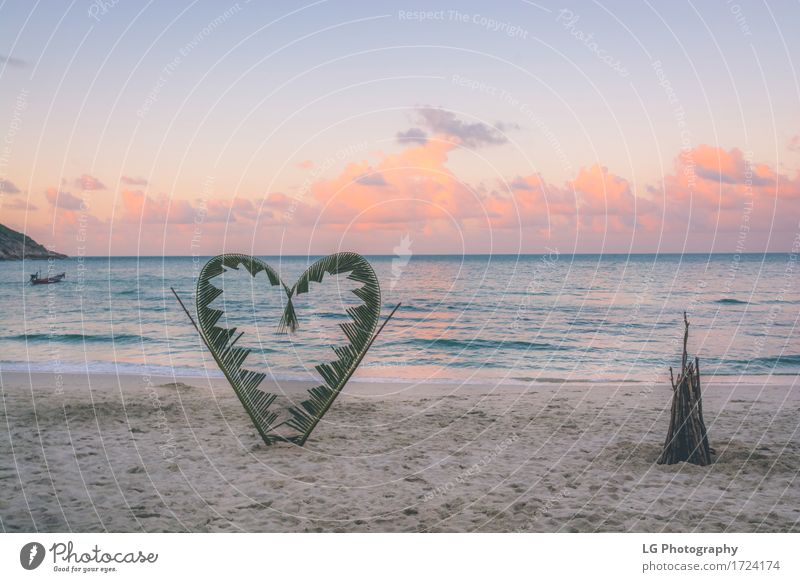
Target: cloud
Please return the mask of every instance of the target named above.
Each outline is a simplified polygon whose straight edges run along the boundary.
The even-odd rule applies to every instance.
[[[609,214],[622,215],[631,214],[634,210],[634,197],[628,181],[622,177],[609,173],[608,168],[595,164],[587,168],[581,168],[574,180],[570,182],[570,186],[576,191],[580,200],[581,211],[593,214]]]
[[[436,134],[442,135],[454,140],[467,147],[475,148],[487,145],[499,145],[504,144],[508,141],[503,132],[512,129],[517,129],[516,125],[497,122],[494,127],[481,122],[467,122],[457,118],[454,113],[441,108],[429,107],[419,107],[417,111],[420,123]]]
[[[570,184],[575,193],[577,202],[579,226],[593,229],[597,232],[624,232],[638,225],[640,215],[653,209],[649,201],[635,198],[628,180],[609,172],[608,168],[597,164],[585,168],[581,168],[577,176]]]
[[[800,174],[781,174],[769,165],[751,160],[742,150],[702,146],[675,154],[674,167],[655,185],[638,184],[600,163],[585,166],[563,181],[550,183],[539,173],[524,175],[510,173],[508,179],[476,184],[466,183],[449,168],[451,155],[463,144],[458,140],[431,139],[421,143],[410,141],[397,152],[372,152],[345,165],[338,173],[316,179],[297,198],[276,191],[261,198],[215,198],[204,200],[145,194],[141,189],[123,190],[113,224],[92,217],[95,249],[101,253],[112,247],[103,238],[103,225],[113,239],[115,252],[131,252],[131,240],[149,253],[190,248],[199,221],[203,225],[202,252],[238,251],[275,252],[274,244],[285,228],[292,235],[285,249],[289,252],[322,252],[339,246],[376,252],[391,252],[404,234],[414,238],[415,252],[541,252],[547,245],[565,252],[640,252],[693,250],[737,251],[787,250],[796,235],[800,213]],[[55,224],[65,247],[74,242],[76,230],[84,227],[77,212],[82,200],[51,187],[45,194],[52,206],[65,209],[41,228]],[[240,223],[244,228],[227,228],[229,222]],[[3,208],[23,210],[17,202]]]
[[[388,184],[384,178],[381,174],[377,172],[371,173],[365,173],[360,175],[355,178],[355,181],[362,185],[373,186],[387,186]]]
[[[14,57],[8,57],[10,56],[0,54],[0,64],[6,64],[10,66],[22,68],[28,66],[27,62],[21,59]]]
[[[743,220],[750,220],[767,234],[771,228],[788,229],[800,205],[800,177],[777,175],[768,165],[747,160],[742,151],[702,146],[675,156],[675,171],[665,176],[660,187],[642,187],[639,193],[632,182],[599,163],[581,168],[563,184],[548,183],[539,173],[498,182],[495,190],[463,183],[448,167],[449,154],[459,146],[452,142],[434,140],[412,146],[394,154],[380,154],[377,162],[362,161],[349,163],[337,177],[317,181],[311,188],[312,195],[290,218],[296,224],[313,224],[320,228],[402,229],[419,232],[431,229],[443,238],[452,234],[472,238],[487,230],[528,231],[527,236],[558,236],[596,250],[611,235],[610,243],[647,239],[650,245],[658,244],[660,232],[681,232],[697,237],[713,232],[739,229]],[[749,200],[755,200],[756,209],[748,219],[741,218]],[[785,211],[772,224],[771,213],[776,204]],[[459,233],[446,230],[447,224],[458,225]],[[728,244],[727,239],[720,239],[717,244]]]
[[[787,146],[790,151],[796,152],[800,152],[800,134],[791,137],[787,145]]]
[[[105,190],[106,186],[101,182],[97,178],[87,174],[83,174],[80,178],[76,178],[74,181],[74,185],[82,190],[87,191]]]
[[[315,164],[312,160],[305,160],[298,163],[297,166],[300,169],[308,170],[313,168]]]
[[[22,192],[14,183],[9,180],[4,179],[0,179],[0,192],[11,194],[16,194]]]
[[[172,199],[165,194],[161,194],[157,196],[147,196],[142,190],[124,190],[121,195],[122,207],[122,221],[137,223],[176,224],[187,224],[194,223],[197,217],[201,217],[201,211],[193,207],[189,201],[180,199]]]
[[[674,163],[675,170],[673,174],[666,175],[663,180],[663,188],[655,188],[656,192],[663,190],[669,191],[669,200],[685,202],[690,201],[697,203],[702,202],[727,207],[737,204],[742,195],[757,196],[761,197],[777,190],[779,182],[792,182],[788,177],[779,175],[765,163],[757,163],[745,157],[742,151],[736,148],[730,150],[706,145],[701,145],[696,148],[682,152],[676,156]]]
[[[532,190],[535,188],[524,178],[518,175],[515,179],[511,181],[509,185],[512,190]]]
[[[0,208],[11,210],[20,210],[33,211],[38,210],[38,207],[32,204],[20,199],[14,199],[13,201],[5,203],[0,203]]]
[[[123,190],[121,197],[122,207],[121,220],[125,222],[151,224],[162,224],[187,225],[208,224],[263,220],[270,224],[274,224],[276,215],[291,206],[291,199],[280,193],[271,193],[263,199],[255,200],[244,198],[199,200],[193,201],[171,197],[163,193],[156,196],[149,196],[140,190]]]
[[[489,213],[491,228],[502,229],[518,229],[524,227],[546,227],[556,214],[567,214],[574,216],[575,204],[566,188],[560,188],[547,184],[537,173],[526,177],[518,176],[510,182],[501,183],[501,191],[492,191],[485,198],[484,203]]]
[[[396,135],[397,142],[401,144],[419,144],[423,145],[427,143],[428,137],[427,133],[421,129],[414,127],[405,131],[398,132]]]
[[[121,177],[121,181],[123,184],[135,186],[144,186],[148,184],[147,180],[143,178],[136,178],[123,175]]]
[[[82,206],[82,200],[68,192],[58,190],[58,189],[52,187],[45,190],[45,196],[48,202],[55,208],[67,210],[80,210]]]
[[[797,218],[800,214],[800,173],[794,177],[777,173],[766,164],[746,159],[741,150],[734,148],[730,150],[708,146],[700,146],[676,156],[674,173],[664,176],[662,184],[648,189],[650,195],[663,209],[663,214],[654,212],[653,217],[666,232],[680,231],[695,238],[709,235],[716,251],[718,239],[725,245],[725,232],[735,241],[735,245],[728,244],[723,250],[749,251],[762,250],[769,244],[783,244],[785,234],[797,232]]]
[[[253,200],[245,198],[221,199],[212,199],[200,207],[205,206],[205,213],[203,219],[203,223],[221,223],[245,221],[254,221],[260,218],[268,219],[274,216],[269,207],[274,204],[269,200],[277,194],[271,194],[261,200]]]
[[[458,179],[446,165],[449,152],[457,148],[457,144],[450,141],[432,140],[424,144],[407,148],[398,153],[380,155],[379,161],[373,166],[368,161],[352,162],[335,178],[318,180],[311,188],[312,196],[291,217],[292,222],[325,225],[345,225],[349,227],[367,229],[377,225],[387,228],[404,228],[412,230],[408,225],[415,224],[419,226],[438,221],[482,220],[486,225],[486,211],[482,207],[479,194]],[[373,178],[380,175],[380,181]]]
[[[694,162],[697,175],[708,180],[717,181],[732,184],[740,184],[748,182],[752,184],[761,185],[775,181],[775,174],[767,166],[754,164],[752,160],[746,158],[742,151],[736,148],[727,151],[721,148],[704,145],[700,145],[688,153],[688,159]]]

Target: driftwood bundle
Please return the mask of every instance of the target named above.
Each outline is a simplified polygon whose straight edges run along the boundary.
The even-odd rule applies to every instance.
[[[699,360],[696,356],[693,362],[688,361],[687,348],[689,325],[688,320],[684,312],[685,333],[683,345],[682,368],[676,382],[671,366],[670,372],[673,394],[670,423],[662,454],[658,460],[658,464],[673,464],[683,461],[702,466],[711,464],[713,449],[710,448],[703,416],[699,366]]]

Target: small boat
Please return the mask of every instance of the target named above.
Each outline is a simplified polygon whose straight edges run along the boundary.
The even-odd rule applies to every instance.
[[[64,279],[66,275],[65,273],[58,274],[53,276],[44,277],[40,277],[40,273],[38,272],[35,274],[30,274],[30,283],[33,285],[49,284],[58,283]]]

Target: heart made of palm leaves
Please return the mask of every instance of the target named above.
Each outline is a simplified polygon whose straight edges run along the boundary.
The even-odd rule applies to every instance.
[[[348,251],[331,255],[312,264],[291,288],[285,285],[275,270],[258,258],[240,254],[223,254],[210,259],[201,271],[197,285],[196,308],[200,334],[215,360],[231,385],[264,441],[269,444],[278,441],[291,442],[302,445],[339,394],[360,363],[374,338],[381,308],[381,296],[378,280],[370,264],[360,255]],[[348,279],[362,284],[351,291],[363,302],[346,310],[351,321],[339,324],[349,341],[346,345],[332,347],[338,359],[314,366],[325,383],[308,390],[308,398],[288,409],[289,417],[278,423],[279,413],[269,409],[278,395],[258,389],[267,374],[244,368],[250,350],[235,345],[243,333],[235,337],[237,329],[217,326],[225,311],[209,307],[225,291],[211,284],[211,279],[243,265],[252,277],[265,270],[270,286],[282,285],[288,300],[278,329],[294,331],[298,324],[292,299],[296,296],[308,292],[310,282],[322,282],[325,274],[335,275],[349,272]]]

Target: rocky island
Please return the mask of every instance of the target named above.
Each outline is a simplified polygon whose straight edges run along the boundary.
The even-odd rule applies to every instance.
[[[60,259],[68,258],[66,255],[49,250],[26,235],[0,224],[0,260],[45,259],[51,258]]]

